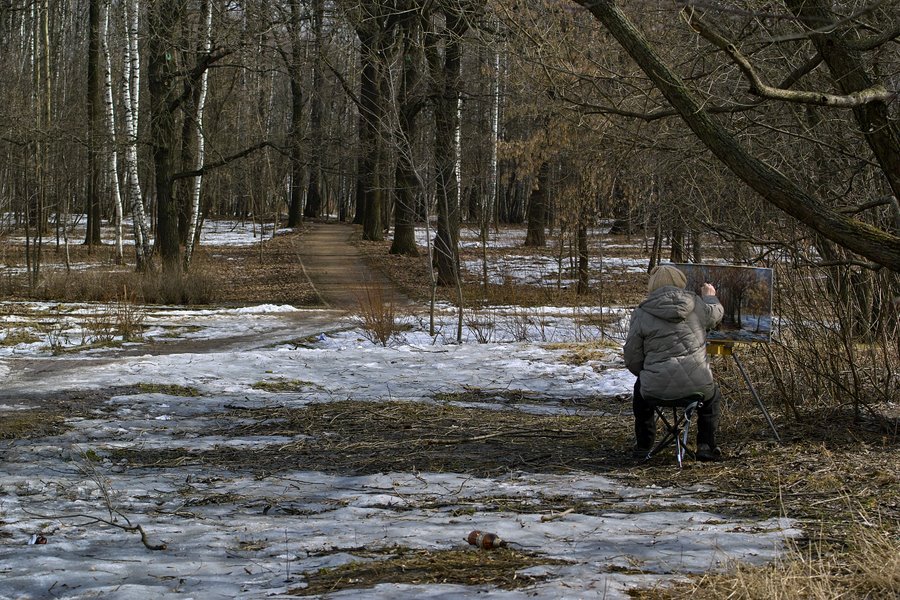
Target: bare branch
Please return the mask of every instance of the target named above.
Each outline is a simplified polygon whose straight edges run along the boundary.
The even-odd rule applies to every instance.
[[[748,59],[729,41],[710,27],[691,7],[683,11],[689,25],[705,39],[722,51],[728,54],[744,75],[749,80],[751,93],[765,98],[803,104],[841,108],[853,108],[873,102],[881,102],[888,103],[896,99],[898,93],[889,91],[883,85],[875,85],[863,90],[844,95],[838,95],[821,92],[789,90],[768,85],[764,82]]]
[[[601,105],[581,101],[561,95],[560,99],[580,109],[581,114],[589,115],[600,114],[607,114],[639,119],[646,122],[650,122],[671,117],[679,116],[678,112],[672,109],[661,109],[645,113],[618,108],[613,106]],[[752,103],[740,105],[726,106],[710,106],[705,109],[709,112],[715,114],[728,114],[741,112],[755,108],[762,104],[765,100],[761,99]]]
[[[894,215],[896,231],[900,234],[900,202],[898,202],[898,198],[893,195],[890,199],[892,206]]]
[[[887,0],[876,0],[870,4],[863,6],[851,14],[837,21],[832,21],[828,19],[821,19],[817,21],[823,24],[814,29],[797,34],[785,35],[765,40],[768,44],[807,39],[814,34],[826,34],[831,33],[841,26],[849,24],[879,8]],[[772,13],[728,7],[712,3],[707,0],[687,0],[679,3],[687,9],[699,8],[720,13],[733,14],[773,20],[798,20],[798,16],[781,13]],[[892,35],[888,33],[883,41],[887,41],[895,37],[896,33]],[[886,36],[880,36],[876,39],[884,38]]]
[[[28,514],[38,518],[50,520],[73,519],[86,519],[90,520],[84,525],[95,523],[100,523],[123,530],[130,533],[139,533],[143,544],[147,549],[157,551],[167,549],[167,544],[163,543],[159,544],[151,544],[146,533],[140,524],[136,525],[125,525],[106,519],[92,515],[80,513],[76,513],[63,515],[45,515],[28,511],[24,511]]]
[[[172,175],[171,181],[206,175],[207,172],[226,165],[234,161],[244,157],[258,150],[268,147],[273,149],[282,154],[289,154],[284,149],[270,141],[265,140],[234,154],[222,158],[214,162],[207,163],[201,168],[188,171],[182,171]]]
[[[888,195],[871,201],[856,207],[848,208],[841,211],[847,214],[857,214],[876,207],[892,204],[892,201],[896,202],[893,196]]]
[[[322,55],[322,60],[328,69],[336,76],[344,91],[350,99],[358,108],[362,107],[361,101],[356,94],[345,78],[331,63],[326,56]]]
[[[801,79],[818,67],[823,62],[823,58],[820,53],[816,53],[803,64],[798,67],[787,76],[777,87],[782,89],[786,89],[791,87]]]
[[[856,41],[848,40],[847,43],[850,48],[859,51],[870,51],[879,47],[890,41],[900,39],[900,25],[896,25],[891,29],[887,30],[880,35],[870,38]]]

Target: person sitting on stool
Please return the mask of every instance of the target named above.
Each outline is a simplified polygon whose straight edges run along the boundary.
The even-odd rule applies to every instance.
[[[624,349],[625,366],[637,377],[634,387],[633,406],[636,442],[633,451],[634,459],[645,459],[653,447],[656,434],[656,417],[653,404],[646,401],[644,396],[662,400],[676,400],[698,392],[704,395],[705,401],[697,413],[697,459],[703,461],[722,460],[722,452],[716,442],[721,396],[709,365],[706,349],[706,333],[717,326],[724,316],[724,310],[711,283],[704,283],[700,290],[700,296],[684,289],[687,282],[683,272],[671,265],[659,265],[650,270],[647,298],[632,313]]]

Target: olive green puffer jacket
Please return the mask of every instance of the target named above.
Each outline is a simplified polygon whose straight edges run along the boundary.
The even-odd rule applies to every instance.
[[[663,400],[677,399],[701,391],[708,400],[714,395],[715,385],[706,352],[706,332],[718,325],[724,315],[724,309],[715,296],[700,297],[692,292],[672,286],[664,286],[650,293],[632,314],[624,348],[625,366],[640,379],[642,395]]]

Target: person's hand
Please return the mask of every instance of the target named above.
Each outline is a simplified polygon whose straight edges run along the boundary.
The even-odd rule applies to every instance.
[[[716,291],[713,285],[709,283],[704,283],[700,288],[700,292],[701,296],[716,296]]]

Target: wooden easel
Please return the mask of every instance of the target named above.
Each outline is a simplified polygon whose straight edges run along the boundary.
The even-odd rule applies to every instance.
[[[776,439],[780,443],[782,441],[771,417],[760,397],[752,384],[748,375],[738,356],[734,351],[735,342],[731,341],[715,341],[708,341],[707,348],[707,353],[711,356],[731,356],[734,360],[746,384],[757,404],[760,410],[766,419]]]

